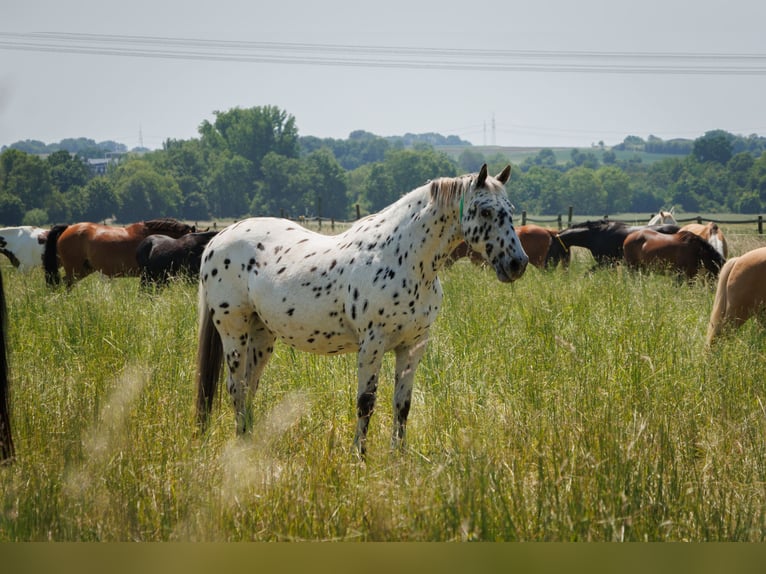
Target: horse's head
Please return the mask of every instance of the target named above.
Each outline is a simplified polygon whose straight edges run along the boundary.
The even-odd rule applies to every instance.
[[[479,254],[492,265],[499,280],[503,282],[513,281],[522,276],[528,263],[528,258],[514,229],[512,217],[513,207],[509,200],[504,186],[510,177],[510,164],[496,177],[488,176],[486,163],[473,179],[467,192],[461,195],[459,214],[463,235],[471,250]]]
[[[722,254],[708,241],[690,231],[681,230],[677,235],[684,241],[694,246],[697,251],[697,259],[711,275],[718,276],[726,260]]]

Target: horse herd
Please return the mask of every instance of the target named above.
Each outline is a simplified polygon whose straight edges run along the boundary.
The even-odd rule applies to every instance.
[[[317,234],[285,219],[253,218],[237,222],[220,231],[197,231],[195,227],[169,218],[145,221],[122,227],[83,223],[53,226],[50,230],[28,227],[0,229],[0,249],[20,271],[43,265],[47,284],[60,284],[59,268],[63,268],[67,287],[96,270],[108,276],[141,276],[141,285],[164,284],[173,276],[199,278],[199,323],[196,386],[198,426],[205,429],[224,362],[228,370],[227,387],[235,413],[237,434],[244,434],[252,425],[247,406],[278,340],[297,349],[318,354],[357,353],[356,451],[364,457],[368,424],[375,408],[378,379],[384,355],[391,350],[395,354],[392,443],[399,446],[404,440],[415,372],[424,353],[430,329],[443,301],[438,272],[459,257],[468,256],[492,267],[501,283],[520,279],[528,263],[541,268],[569,265],[572,246],[588,248],[599,266],[623,262],[633,268],[668,268],[691,279],[702,269],[720,276],[707,337],[708,346],[727,323],[740,325],[766,304],[766,247],[727,260],[726,240],[717,224],[680,228],[675,222],[636,226],[605,220],[576,224],[560,232],[533,225],[513,227],[512,208],[505,190],[511,166],[492,178],[485,165],[478,173],[429,181],[379,212],[356,221],[348,230],[336,235]],[[0,280],[0,461],[12,459],[14,451],[10,424],[5,339],[5,301]]]

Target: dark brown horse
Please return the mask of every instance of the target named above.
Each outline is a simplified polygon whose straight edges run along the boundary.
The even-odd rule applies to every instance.
[[[117,227],[85,222],[71,225],[57,225],[50,230],[46,243],[43,260],[47,283],[52,285],[60,282],[58,265],[63,265],[67,287],[96,270],[108,276],[136,276],[139,272],[136,251],[138,244],[148,236],[155,234],[163,234],[173,237],[178,237],[195,231],[194,227],[171,218],[164,218],[134,223],[125,227]]]
[[[706,339],[706,346],[710,347],[713,342],[720,334],[725,325],[729,325],[735,328],[740,326],[753,316],[763,318],[763,313],[766,308],[766,247],[761,247],[750,251],[740,256],[728,260],[721,270],[709,323]]]
[[[525,252],[527,253],[530,263],[541,269],[555,267],[560,261],[564,267],[568,267],[570,260],[570,253],[568,249],[558,238],[558,231],[531,224],[516,227],[517,235]],[[484,264],[485,260],[482,256],[471,251],[468,247],[466,242],[462,242],[451,254],[448,262],[453,262],[462,257],[469,257],[473,263],[479,265]]]
[[[651,229],[641,229],[628,235],[624,243],[624,259],[631,268],[639,268],[673,270],[690,280],[697,275],[702,266],[712,275],[717,276],[725,261],[715,248],[706,241],[692,232],[680,231],[674,234],[663,234]]]
[[[621,221],[595,220],[572,225],[558,234],[559,240],[567,250],[573,246],[586,248],[590,251],[596,262],[597,266],[604,266],[613,265],[623,260],[623,245],[628,235],[633,232],[648,228],[665,234],[679,232],[679,226],[670,224],[664,224],[648,226],[633,226]]]
[[[158,234],[151,235],[143,240],[138,246],[136,253],[137,262],[141,271],[141,285],[147,287],[152,284],[165,285],[171,277],[194,279],[198,278],[202,252],[208,243],[219,231],[206,231],[187,234],[177,238],[173,238],[166,235]]]

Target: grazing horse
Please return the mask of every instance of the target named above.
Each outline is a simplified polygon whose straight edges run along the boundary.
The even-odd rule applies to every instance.
[[[685,274],[689,280],[695,277],[699,271],[700,267],[704,267],[711,275],[717,276],[725,261],[721,255],[706,241],[695,234],[687,231],[680,231],[674,234],[665,234],[649,229],[645,229],[632,232],[624,241],[624,259],[631,268],[672,269],[681,274]]]
[[[632,232],[648,228],[663,233],[674,233],[679,230],[678,226],[670,224],[663,224],[651,226],[629,226],[626,222],[618,221],[596,220],[573,225],[558,234],[560,242],[564,249],[568,250],[573,246],[583,247],[590,250],[598,266],[613,265],[623,260],[623,244],[628,235]]]
[[[217,230],[191,233],[175,238],[160,234],[151,235],[142,240],[136,251],[136,257],[141,276],[141,285],[147,288],[150,284],[165,285],[171,277],[180,277],[192,279],[198,278],[201,262],[202,252],[209,241],[219,232]]]
[[[680,229],[692,232],[706,240],[724,257],[724,259],[728,258],[728,243],[723,233],[720,228],[716,223],[711,221],[706,224],[692,223],[685,225]]]
[[[541,269],[554,267],[561,261],[564,267],[568,266],[570,259],[569,252],[558,239],[558,231],[531,224],[516,227],[516,232],[523,248],[529,259],[529,263]],[[453,251],[447,260],[448,265],[463,257],[469,257],[474,264],[481,265],[487,263],[482,255],[471,250],[467,243],[463,240]]]
[[[76,280],[82,278],[95,271],[99,271],[108,276],[136,276],[139,272],[136,251],[138,244],[145,238],[153,234],[163,234],[173,237],[178,237],[196,231],[194,227],[171,218],[163,218],[134,223],[125,227],[117,227],[85,222],[71,225],[56,225],[50,231],[46,243],[44,257],[44,267],[48,284],[52,285],[60,283],[58,268],[59,261],[64,268],[67,286],[71,287]]]
[[[751,317],[760,315],[766,307],[766,246],[749,251],[741,256],[730,258],[722,268],[718,281],[716,293],[710,317],[706,338],[706,346],[710,347],[725,326],[739,327]]]
[[[233,403],[238,435],[249,428],[249,402],[278,339],[300,351],[327,355],[357,352],[358,385],[356,398],[357,420],[354,444],[360,456],[364,456],[368,426],[375,404],[380,371],[385,352],[395,352],[393,445],[403,444],[415,372],[426,348],[430,327],[436,318],[444,295],[437,274],[454,248],[463,240],[491,264],[500,282],[512,282],[523,275],[528,261],[513,227],[511,204],[504,187],[510,176],[510,165],[496,177],[488,176],[485,164],[477,174],[433,180],[405,195],[385,209],[360,220],[340,235],[322,235],[283,219],[252,218],[230,225],[210,241],[205,249],[200,272],[199,305],[199,343],[197,359],[197,414],[199,426],[204,428],[211,411],[223,360],[228,366],[227,388]]]
[[[14,446],[12,436],[9,403],[9,376],[7,342],[7,308],[2,275],[0,272],[0,464],[9,462],[14,457]]]
[[[27,271],[42,266],[42,258],[48,230],[37,227],[27,226],[20,226],[16,227],[8,227],[0,229],[0,253],[4,254],[19,271]]]

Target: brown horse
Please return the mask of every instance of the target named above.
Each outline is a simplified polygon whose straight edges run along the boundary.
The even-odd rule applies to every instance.
[[[707,331],[706,346],[710,347],[713,341],[721,332],[725,325],[736,327],[740,326],[753,316],[758,316],[766,306],[766,247],[762,247],[750,251],[740,256],[728,260],[722,269],[719,278],[716,293]]]
[[[558,231],[531,224],[515,228],[523,249],[527,253],[530,263],[541,269],[555,267],[560,261],[564,267],[568,267],[570,260],[570,251],[558,238]],[[482,256],[471,251],[465,240],[450,255],[448,263],[451,263],[462,257],[468,256],[474,264],[481,265],[485,262]]]
[[[136,257],[136,250],[141,241],[152,234],[162,234],[176,238],[195,231],[195,227],[170,218],[164,218],[134,223],[125,227],[118,227],[84,222],[71,225],[56,225],[50,230],[44,251],[43,262],[48,284],[52,285],[60,283],[58,264],[64,267],[66,284],[70,288],[74,282],[95,271],[99,271],[108,276],[137,276],[140,271]]]
[[[706,224],[692,223],[685,225],[680,229],[692,232],[709,242],[725,259],[728,258],[728,246],[726,238],[720,228],[716,223],[711,221]]]
[[[681,274],[685,274],[689,280],[695,277],[702,265],[712,276],[717,276],[725,261],[721,255],[707,242],[692,232],[680,231],[674,234],[665,234],[649,229],[643,229],[630,233],[625,240],[623,246],[625,262],[631,267],[636,268],[671,269]]]

